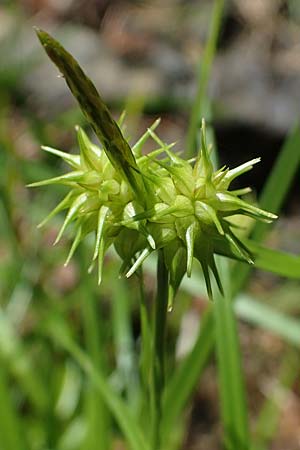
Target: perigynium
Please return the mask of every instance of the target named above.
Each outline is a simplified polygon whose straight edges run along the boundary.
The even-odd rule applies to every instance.
[[[56,240],[58,242],[67,226],[73,222],[75,226],[75,235],[66,263],[70,260],[80,242],[90,233],[96,235],[91,267],[98,261],[98,281],[101,283],[104,255],[112,244],[122,260],[121,273],[128,277],[135,273],[149,255],[161,248],[169,274],[169,304],[173,300],[184,274],[191,275],[194,258],[200,262],[205,279],[208,295],[212,297],[211,274],[222,293],[222,287],[213,254],[220,254],[252,264],[253,260],[249,251],[236,235],[230,217],[239,214],[267,222],[274,220],[276,216],[240,199],[250,189],[230,190],[230,185],[235,178],[250,170],[259,158],[247,162],[233,169],[223,167],[215,171],[210,158],[210,150],[206,141],[205,122],[202,120],[201,145],[197,157],[188,162],[172,150],[173,145],[164,143],[155,132],[159,122],[155,122],[131,149],[123,136],[120,127],[113,119],[93,84],[86,76],[72,56],[56,41],[44,31],[38,30],[38,36],[49,56],[58,67],[101,143],[101,148],[95,145],[81,128],[77,126],[77,135],[80,152],[76,156],[47,147],[43,149],[60,157],[73,169],[66,174],[47,180],[34,183],[29,186],[42,186],[50,184],[66,184],[70,189],[68,194],[40,225],[44,225],[53,216],[63,210],[67,210],[65,220]],[[148,139],[153,139],[158,147],[150,153],[143,155],[143,146]]]

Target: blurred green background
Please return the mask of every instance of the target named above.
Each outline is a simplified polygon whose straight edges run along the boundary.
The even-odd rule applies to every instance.
[[[76,153],[74,124],[86,125],[66,86],[40,47],[32,29],[34,25],[44,28],[60,39],[88,72],[117,118],[125,107],[127,111],[127,133],[132,143],[156,117],[163,118],[158,132],[166,142],[177,141],[176,150],[185,150],[189,117],[196,90],[196,78],[208,33],[213,2],[206,0],[126,0],[3,0],[0,4],[0,362],[0,450],[48,450],[96,449],[98,444],[88,440],[87,426],[101,427],[97,421],[97,402],[92,400],[90,385],[76,364],[49,336],[49,328],[63,326],[86,348],[94,360],[101,362],[117,391],[127,392],[131,403],[135,401],[136,374],[130,372],[130,363],[139,347],[138,290],[136,280],[118,280],[118,264],[113,253],[106,261],[103,285],[98,289],[95,275],[86,274],[90,259],[90,243],[85,244],[67,267],[63,266],[71,241],[66,236],[56,248],[52,245],[63,219],[60,215],[41,230],[35,227],[63,196],[63,190],[56,187],[28,190],[26,184],[63,173],[61,161],[40,151],[41,144]],[[296,0],[231,0],[226,3],[218,46],[209,83],[209,96],[212,102],[212,119],[221,161],[233,166],[256,156],[262,156],[262,163],[244,178],[244,185],[254,186],[254,196],[258,195],[289,132],[300,118],[300,2]],[[300,449],[300,413],[299,356],[296,349],[300,344],[299,312],[299,283],[256,271],[248,284],[247,294],[258,302],[256,313],[247,311],[246,303],[239,302],[240,334],[251,421],[258,434],[261,422],[273,450]],[[205,372],[185,417],[184,449],[220,449],[220,435],[217,389],[212,362]],[[168,344],[180,360],[190,349],[207,303],[205,296],[187,282],[178,297],[174,312],[170,314]],[[283,212],[269,237],[269,246],[300,254],[299,175],[299,170],[284,204]],[[155,286],[153,271],[150,266],[146,271],[146,296],[151,300]],[[268,325],[269,311],[258,308],[271,306],[279,318],[274,327]],[[113,449],[124,449],[115,428]]]

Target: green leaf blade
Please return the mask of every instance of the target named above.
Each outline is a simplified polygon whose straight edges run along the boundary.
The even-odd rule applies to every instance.
[[[77,62],[69,52],[67,52],[61,44],[45,31],[36,28],[37,35],[48,56],[58,68],[65,80],[73,95],[77,100],[84,115],[102,144],[107,155],[115,169],[125,177],[136,194],[141,194],[143,183],[133,154],[129,145],[123,136],[119,127],[112,117],[107,107],[100,96],[96,88],[92,82],[86,75]]]
[[[93,384],[107,407],[111,412],[123,433],[128,445],[131,450],[149,450],[149,446],[141,429],[134,418],[131,411],[121,397],[115,392],[102,370],[95,366],[93,361],[77,344],[73,339],[65,325],[58,317],[51,317],[47,323],[46,328],[46,332],[50,338],[66,351],[71,354],[74,359]]]

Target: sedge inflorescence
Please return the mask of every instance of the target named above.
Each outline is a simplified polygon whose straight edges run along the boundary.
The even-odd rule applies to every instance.
[[[271,222],[276,216],[244,201],[240,197],[250,189],[230,190],[230,183],[238,176],[251,169],[260,159],[254,159],[234,169],[223,167],[215,171],[210,156],[210,149],[207,144],[204,120],[201,129],[201,143],[198,156],[188,162],[172,151],[172,146],[163,142],[156,133],[157,120],[131,148],[121,132],[122,125],[115,122],[93,83],[86,75],[71,54],[67,52],[61,44],[44,31],[37,29],[37,35],[47,54],[57,67],[101,143],[101,147],[94,145],[81,127],[76,127],[80,152],[77,156],[47,147],[43,149],[60,157],[71,166],[72,171],[64,175],[36,183],[31,186],[40,186],[58,183],[70,187],[69,193],[40,225],[44,224],[53,216],[63,210],[67,210],[66,218],[56,240],[58,242],[66,228],[71,222],[75,223],[75,236],[66,263],[70,260],[80,242],[90,233],[96,234],[91,269],[97,262],[99,284],[102,277],[104,255],[112,244],[122,260],[121,273],[129,277],[139,269],[147,257],[158,249],[162,251],[169,275],[169,302],[171,303],[184,275],[190,276],[194,259],[200,262],[206,283],[208,295],[212,298],[211,274],[215,279],[220,291],[222,287],[214,257],[216,253],[253,264],[252,255],[236,235],[230,217],[237,214],[243,214],[262,221]],[[158,147],[150,153],[143,155],[143,146],[148,139],[152,139]]]
[[[251,254],[234,233],[234,228],[229,219],[231,215],[242,214],[261,220],[269,222],[275,219],[274,215],[244,201],[239,196],[248,192],[249,188],[236,191],[229,190],[231,182],[240,175],[251,169],[260,159],[255,159],[233,169],[224,168],[214,171],[206,141],[205,124],[203,120],[201,134],[201,146],[198,156],[189,162],[185,160],[171,150],[172,146],[164,143],[154,131],[160,121],[156,121],[131,149],[136,165],[135,171],[140,188],[135,192],[124,175],[114,167],[103,148],[95,145],[81,128],[77,126],[77,135],[80,151],[79,155],[74,155],[44,146],[44,150],[60,157],[71,166],[72,171],[64,175],[32,184],[31,186],[41,186],[51,184],[64,184],[71,190],[59,204],[40,225],[44,225],[53,216],[63,210],[67,210],[66,216],[55,242],[59,241],[66,228],[71,222],[75,222],[75,235],[66,263],[69,262],[80,242],[90,233],[96,234],[91,268],[97,262],[99,284],[102,277],[104,255],[112,244],[123,261],[121,272],[128,277],[135,273],[149,255],[158,249],[163,249],[165,261],[169,271],[170,299],[171,302],[185,273],[190,277],[194,258],[200,262],[204,275],[209,297],[212,293],[210,274],[214,277],[221,292],[222,288],[214,258],[215,252],[253,263]],[[153,139],[158,147],[147,155],[142,153],[143,146],[148,139]]]

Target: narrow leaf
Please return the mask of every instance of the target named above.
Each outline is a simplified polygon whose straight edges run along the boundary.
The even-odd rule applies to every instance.
[[[141,430],[138,426],[126,404],[124,402],[121,397],[116,394],[100,369],[96,367],[90,357],[84,353],[72,339],[66,331],[64,324],[59,321],[59,319],[54,322],[50,320],[47,325],[47,330],[51,338],[60,345],[60,347],[64,349],[71,354],[76,361],[92,382],[107,406],[115,418],[127,441],[131,450],[149,450],[149,447]]]
[[[43,30],[35,29],[40,41],[49,57],[58,68],[65,79],[72,93],[78,102],[84,115],[92,127],[98,138],[102,144],[107,155],[115,169],[125,177],[136,194],[141,194],[142,180],[138,172],[138,168],[133,154],[128,143],[124,138],[117,124],[112,117],[108,109],[91,80],[85,74],[77,62],[70,53],[67,52],[62,45]]]

